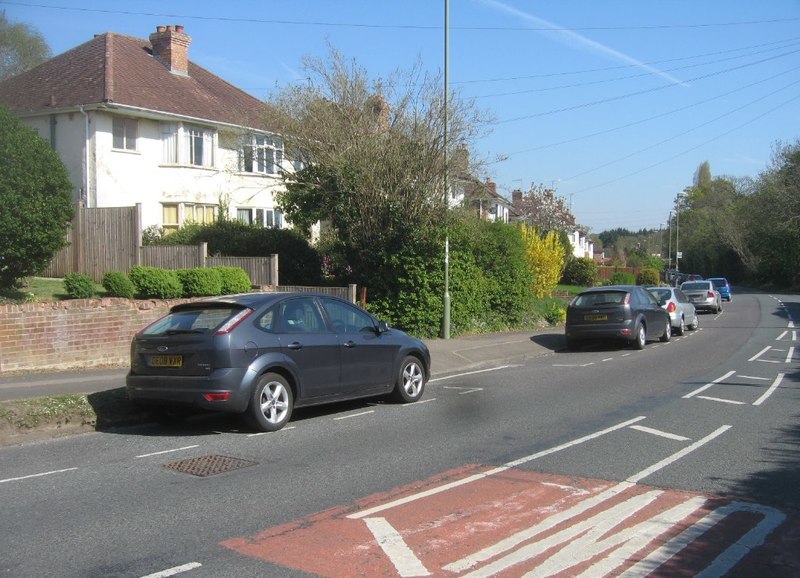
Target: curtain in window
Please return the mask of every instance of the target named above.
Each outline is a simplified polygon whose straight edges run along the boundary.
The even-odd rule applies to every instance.
[[[177,164],[178,160],[177,149],[177,145],[178,141],[177,136],[177,125],[169,123],[162,123],[161,128],[161,134],[163,157],[163,162],[169,164]]]

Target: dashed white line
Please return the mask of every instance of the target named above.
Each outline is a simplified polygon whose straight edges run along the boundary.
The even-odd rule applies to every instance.
[[[772,348],[770,347],[772,346],[767,346],[758,353],[749,359],[747,360],[749,361],[753,361],[757,359],[763,354]]]
[[[374,413],[374,410],[369,410],[362,412],[348,415],[334,418],[334,420],[341,420],[348,419],[365,415]]]
[[[794,351],[795,349],[793,346],[789,348],[785,361],[785,363],[790,363],[794,355]]]
[[[45,472],[24,476],[4,479],[0,479],[0,483],[4,483],[8,482],[17,481],[34,478],[56,474],[71,471],[77,470],[77,467],[69,468],[51,471]]]
[[[520,367],[517,365],[510,364],[491,368],[456,374],[437,378],[428,380],[428,383],[456,378],[464,376],[472,375],[504,369],[512,367]]]
[[[172,576],[194,569],[198,568],[202,566],[202,564],[195,562],[190,563],[164,570],[145,576],[141,578],[166,578]]]
[[[137,458],[142,458],[171,453],[182,451],[199,447],[199,445],[190,445],[192,446],[187,446],[179,448],[172,449],[135,456]]]
[[[697,398],[712,401],[730,404],[735,405],[745,405],[745,403],[740,401],[729,400],[727,399],[715,397],[699,395]]]
[[[690,438],[683,436],[678,435],[648,427],[639,425],[632,425],[631,428],[642,432],[647,433],[661,437],[678,441],[690,441]]]
[[[255,433],[247,434],[247,437],[258,437],[274,433],[276,432],[259,432]],[[282,432],[294,429],[296,429],[296,426],[289,426],[281,429]]]
[[[722,381],[735,374],[735,371],[730,371],[722,376],[705,385],[690,393],[683,396],[683,399],[687,399],[695,396],[716,384]]]

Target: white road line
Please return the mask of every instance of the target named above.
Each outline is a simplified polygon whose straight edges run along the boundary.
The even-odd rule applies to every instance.
[[[630,477],[625,481],[633,483],[637,483],[643,479],[655,473],[706,444],[725,432],[733,426],[730,425],[723,425],[715,431],[685,448]]]
[[[771,378],[759,377],[755,376],[739,375],[738,377],[742,379],[747,379],[761,381],[769,381],[770,379]]]
[[[386,510],[450,490],[506,471],[516,466],[562,450],[626,427],[644,419],[644,415],[630,420],[561,445],[508,463],[474,475],[439,486],[364,510],[348,515],[348,519],[361,519]]]
[[[793,321],[791,319],[788,323],[787,327],[790,328],[794,328],[795,326]]]
[[[161,571],[141,577],[144,578],[166,578],[172,576],[194,569],[198,568],[202,566],[202,564],[195,562],[193,562]]]
[[[633,425],[629,427],[633,429],[658,436],[678,441],[690,441],[690,438],[670,433],[640,425]]]
[[[370,414],[374,413],[374,410],[369,410],[362,412],[348,415],[334,418],[334,420],[343,420],[361,416]]]
[[[427,398],[422,400],[421,400],[414,403],[403,404],[399,406],[404,408],[408,407],[413,407],[421,405],[427,403],[431,402],[436,401],[437,398]]]
[[[758,406],[762,404],[765,400],[771,396],[774,391],[778,388],[784,376],[784,373],[779,373],[776,378],[766,392],[753,403],[753,405]]]
[[[247,434],[247,437],[257,437],[275,433],[277,432],[259,432],[255,433]],[[289,426],[287,427],[281,428],[280,432],[283,432],[289,430],[296,429],[296,426]]]
[[[729,400],[727,399],[715,397],[699,395],[697,398],[712,401],[730,404],[737,405],[745,405],[745,403],[740,401]]]
[[[693,397],[720,382],[735,374],[735,371],[730,371],[722,376],[705,385],[690,393],[683,396],[683,399],[687,399]]]
[[[554,364],[551,366],[556,367],[587,367],[593,365],[594,365],[594,361],[589,363],[581,364]]]
[[[0,483],[3,483],[28,479],[45,476],[76,470],[79,468],[73,467],[69,468],[46,472],[24,476],[4,479],[0,479]]]
[[[365,523],[401,577],[408,577],[429,576],[430,573],[405,542],[400,534],[383,518],[365,518]]]
[[[770,349],[771,349],[771,346],[767,346],[762,350],[754,356],[747,360],[749,361],[753,361],[759,358],[759,357]]]
[[[611,361],[615,358],[605,358],[600,361],[602,362],[606,362]]]
[[[519,365],[511,364],[485,369],[451,375],[428,380],[428,383],[456,378],[471,375],[495,371],[512,367],[519,367]]]
[[[171,453],[196,448],[200,445],[192,445],[183,447],[146,454],[135,456],[137,458],[142,458]]]
[[[794,350],[795,350],[794,346],[793,346],[789,348],[785,361],[785,363],[789,363],[791,362],[794,355]]]
[[[780,334],[775,340],[778,341],[782,340],[783,338],[784,337],[789,333],[788,330]]]

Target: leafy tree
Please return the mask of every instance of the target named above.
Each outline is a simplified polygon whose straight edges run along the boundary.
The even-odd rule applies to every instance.
[[[66,232],[75,214],[71,196],[72,188],[67,171],[57,153],[34,130],[23,125],[7,110],[0,106],[0,216],[0,288],[13,288],[25,277],[37,274],[47,265],[57,251],[66,245]]]
[[[49,59],[51,55],[50,49],[42,35],[27,24],[19,23],[13,24],[8,21],[3,10],[0,14],[0,81],[22,73]]]
[[[532,184],[530,188],[514,205],[521,215],[520,219],[530,226],[535,227],[541,231],[545,232],[554,230],[559,231],[571,231],[580,227],[576,224],[576,220],[564,198],[556,195],[556,191],[543,185]]]
[[[371,80],[365,70],[333,49],[327,60],[306,58],[303,63],[310,82],[290,86],[271,98],[266,121],[286,137],[286,148],[294,157],[313,161],[306,169],[284,175],[286,190],[276,198],[288,221],[306,232],[316,220],[323,220],[329,228],[324,252],[334,275],[368,287],[375,298],[391,294],[391,281],[403,275],[403,261],[394,258],[419,246],[421,254],[429,252],[429,244],[447,225],[448,201],[444,186],[445,159],[453,158],[456,143],[466,143],[477,137],[478,113],[473,107],[454,98],[449,101],[447,144],[442,137],[445,119],[440,79],[421,72],[419,66],[385,79]]]

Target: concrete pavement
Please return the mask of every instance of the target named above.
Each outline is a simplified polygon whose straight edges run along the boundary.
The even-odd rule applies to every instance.
[[[425,340],[432,354],[432,377],[473,370],[509,363],[519,362],[534,357],[546,355],[564,347],[563,327],[538,330],[506,332],[454,338]],[[127,367],[101,368],[53,372],[42,372],[8,375],[0,375],[0,401],[54,395],[99,392],[124,386]]]

